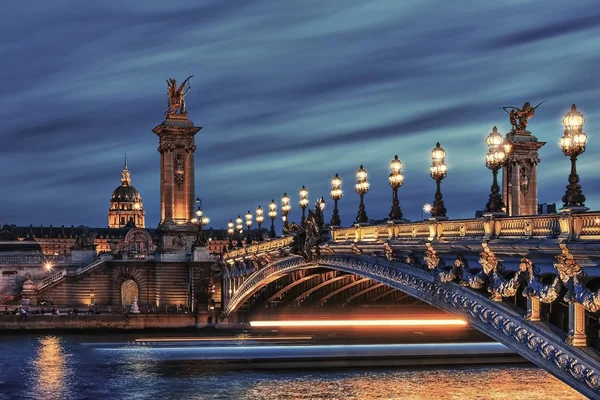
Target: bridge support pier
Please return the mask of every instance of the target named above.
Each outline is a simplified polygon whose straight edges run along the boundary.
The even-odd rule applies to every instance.
[[[528,297],[527,300],[527,314],[526,319],[530,321],[540,321],[540,300],[536,297]]]
[[[585,331],[585,311],[584,307],[580,304],[573,301],[569,303],[569,331],[568,336],[566,340],[567,343],[577,347],[582,347],[587,346],[587,339]]]

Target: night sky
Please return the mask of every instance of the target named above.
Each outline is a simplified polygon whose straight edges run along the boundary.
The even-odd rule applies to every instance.
[[[312,205],[319,195],[327,199],[326,220],[331,216],[330,181],[336,172],[344,179],[340,210],[343,226],[355,220],[359,196],[354,192],[355,172],[361,163],[368,170],[371,189],[365,198],[369,218],[386,218],[391,206],[388,164],[396,153],[404,163],[405,184],[398,192],[405,217],[419,220],[423,203],[432,202],[436,184],[428,175],[430,151],[438,140],[447,151],[448,177],[441,183],[449,218],[470,218],[487,203],[492,173],[484,166],[485,138],[495,124],[503,134],[511,127],[500,106],[546,101],[530,121],[529,130],[547,145],[540,150],[540,202],[561,202],[570,166],[557,144],[562,132],[561,118],[574,102],[585,115],[589,146],[577,165],[589,208],[600,209],[600,180],[598,173],[600,102],[600,11],[596,1],[519,1],[475,2],[425,1],[277,0],[125,1],[74,2],[52,1],[4,1],[0,29],[0,121],[0,223],[106,226],[110,194],[119,185],[124,153],[128,156],[133,184],[143,195],[147,225],[155,228],[159,221],[159,168],[158,137],[150,130],[163,121],[167,103],[166,78],[182,79],[194,73],[187,101],[190,119],[203,128],[196,137],[196,188],[214,228],[224,227],[228,220],[275,199],[279,207],[283,192],[289,193],[294,207],[290,219],[299,220],[298,189],[306,184]]]

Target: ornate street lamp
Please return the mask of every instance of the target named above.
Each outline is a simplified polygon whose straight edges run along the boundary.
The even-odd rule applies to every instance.
[[[397,155],[395,155],[394,159],[390,162],[389,167],[391,172],[389,176],[389,184],[393,191],[393,202],[391,211],[388,217],[392,220],[401,220],[403,216],[399,205],[398,194],[398,189],[403,185],[404,177],[402,174],[403,163],[399,159]]]
[[[286,193],[285,192],[282,198],[282,217],[284,224],[284,228],[288,228],[288,215],[291,210],[290,200]]]
[[[204,216],[200,204],[195,213],[197,217],[192,218],[191,222],[198,226],[198,231],[196,241],[196,245],[201,246],[206,246],[206,241],[204,235],[203,228],[211,221],[205,214]],[[201,201],[198,197],[196,200],[197,203],[201,204]]]
[[[261,230],[261,226],[264,220],[263,211],[263,210],[260,205],[257,207],[256,214],[256,221],[258,225],[258,230],[259,234],[258,237],[258,241],[262,241],[263,239]]]
[[[565,127],[564,135],[560,140],[560,146],[564,154],[570,158],[571,162],[571,171],[569,177],[569,183],[566,187],[566,192],[562,199],[564,204],[564,208],[573,211],[586,211],[585,203],[586,199],[582,192],[576,168],[577,157],[585,151],[587,140],[587,136],[583,131],[583,125],[585,121],[582,113],[577,110],[574,103],[570,110],[563,119],[563,124]]]
[[[366,223],[368,220],[364,204],[364,195],[368,192],[370,185],[367,180],[368,175],[367,172],[361,164],[356,173],[357,183],[355,187],[356,192],[360,195],[360,202],[359,211],[356,219],[356,223]]]
[[[246,244],[250,245],[251,243],[252,245],[251,233],[252,219],[253,219],[252,215],[250,211],[248,211],[245,217],[246,221],[246,223],[245,221],[248,230]]]
[[[242,247],[243,245],[241,238],[242,238],[243,230],[243,221],[240,215],[239,217],[239,214],[236,220],[236,230],[238,234],[237,247]]]
[[[305,218],[305,211],[309,203],[308,196],[308,192],[304,185],[303,185],[299,193],[300,198],[299,205],[302,210],[302,220],[300,221],[304,222]]]
[[[233,238],[234,230],[234,223],[230,219],[227,225],[228,227],[227,233],[228,231],[228,236],[229,240],[228,249],[233,249],[232,236]]]
[[[486,205],[486,211],[489,213],[500,213],[505,214],[506,208],[501,196],[497,178],[498,171],[506,164],[508,154],[506,151],[511,152],[512,146],[508,138],[504,140],[501,134],[494,125],[492,132],[488,136],[486,140],[489,150],[485,158],[486,166],[493,172],[493,182],[491,188],[491,192],[488,203]]]
[[[342,180],[336,172],[335,176],[332,180],[331,184],[332,188],[330,194],[331,197],[334,202],[334,208],[332,216],[330,223],[331,226],[340,226],[341,222],[339,216],[338,206],[338,202],[343,196],[342,190],[341,188],[342,184]]]
[[[446,209],[443,201],[443,197],[440,188],[441,180],[445,178],[447,174],[447,166],[445,163],[446,152],[440,145],[439,141],[431,152],[432,164],[430,168],[430,175],[436,182],[437,189],[431,212],[432,217],[440,219],[446,219]]]
[[[269,235],[270,238],[275,238],[276,234],[274,226],[274,221],[277,216],[277,208],[276,204],[274,200],[272,200],[269,206],[269,210],[268,215],[271,220],[271,225]]]

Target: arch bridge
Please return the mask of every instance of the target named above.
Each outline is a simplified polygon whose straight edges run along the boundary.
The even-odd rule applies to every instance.
[[[323,229],[318,240],[311,240],[308,234],[283,237],[223,253],[221,269],[224,317],[235,312],[254,295],[269,284],[291,275],[295,278],[283,290],[301,280],[312,279],[320,268],[355,275],[387,290],[396,289],[432,306],[463,318],[475,329],[505,345],[590,398],[600,398],[600,354],[585,333],[594,327],[590,324],[600,313],[599,266],[600,252],[600,213],[562,214],[554,215],[508,217],[486,217],[477,219],[396,223],[392,221],[377,225],[357,225],[353,227]],[[568,326],[564,331],[554,323],[553,315],[562,303],[567,310]],[[522,309],[508,302],[509,298],[524,298]]]

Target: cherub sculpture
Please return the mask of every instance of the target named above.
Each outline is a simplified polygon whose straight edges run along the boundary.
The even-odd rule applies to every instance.
[[[544,101],[533,107],[531,106],[529,102],[525,102],[522,108],[511,106],[507,106],[501,107],[505,112],[509,113],[509,119],[512,126],[512,131],[527,131],[528,120],[535,114],[536,107],[537,108],[546,101]]]
[[[168,85],[168,109],[166,113],[167,117],[178,114],[187,115],[187,112],[185,108],[185,97],[190,89],[189,81],[193,76],[193,75],[185,79],[181,85],[177,89],[177,80],[170,78],[166,81]],[[184,87],[188,84],[187,88]]]

